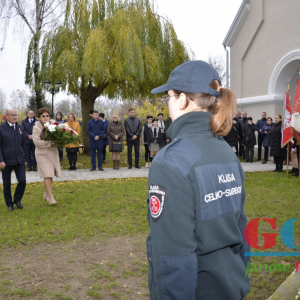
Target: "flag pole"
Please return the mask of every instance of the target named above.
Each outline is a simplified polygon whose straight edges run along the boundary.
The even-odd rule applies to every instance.
[[[287,147],[287,169],[286,173],[287,171],[287,177],[289,173],[288,174],[289,168],[289,152],[290,142],[288,142]],[[288,90],[287,92],[289,97],[290,95],[290,79],[288,79]]]

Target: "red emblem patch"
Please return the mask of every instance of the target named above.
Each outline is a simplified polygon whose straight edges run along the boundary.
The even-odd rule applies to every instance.
[[[151,215],[153,221],[156,222],[159,217],[160,217],[163,211],[165,202],[166,194],[166,190],[164,187],[157,185],[150,185],[149,190],[149,207]]]
[[[160,208],[160,203],[159,199],[155,196],[152,196],[150,200],[150,206],[151,212],[154,216],[155,215],[159,212]]]

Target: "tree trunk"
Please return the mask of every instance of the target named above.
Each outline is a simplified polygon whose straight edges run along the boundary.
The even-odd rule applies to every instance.
[[[80,99],[81,99],[82,117],[82,129],[81,134],[83,138],[83,142],[85,147],[85,152],[86,154],[90,154],[89,137],[89,136],[86,131],[87,127],[87,124],[90,119],[89,114],[90,110],[93,110],[94,108],[94,103],[97,97],[88,97],[90,96],[86,93],[82,93]]]

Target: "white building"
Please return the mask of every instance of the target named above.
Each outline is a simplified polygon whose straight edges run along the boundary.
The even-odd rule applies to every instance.
[[[296,82],[298,75],[298,66],[300,63],[300,0],[244,0],[224,40],[223,45],[230,49],[230,87],[238,98],[238,110],[247,110],[248,116],[252,116],[254,122],[261,118],[261,112],[266,111],[268,116],[274,117],[277,113],[282,115],[284,94],[287,90],[288,85],[287,80],[290,79],[291,88],[290,93],[292,106],[296,86]]]

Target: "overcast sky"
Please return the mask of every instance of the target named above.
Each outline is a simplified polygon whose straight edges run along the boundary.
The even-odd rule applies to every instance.
[[[210,54],[223,55],[225,59],[225,52],[222,43],[243,0],[228,0],[230,1],[218,0],[211,1],[203,0],[186,0],[182,1],[162,0],[157,0],[158,10],[160,14],[168,17],[172,22],[178,35],[179,39],[190,46],[196,55],[196,59],[205,60]],[[27,50],[27,44],[26,46],[19,42],[17,36],[9,36],[5,43],[3,51],[0,51],[0,87],[4,92],[8,100],[13,90],[22,89],[26,87],[24,82]],[[57,98],[63,98],[62,94]]]

